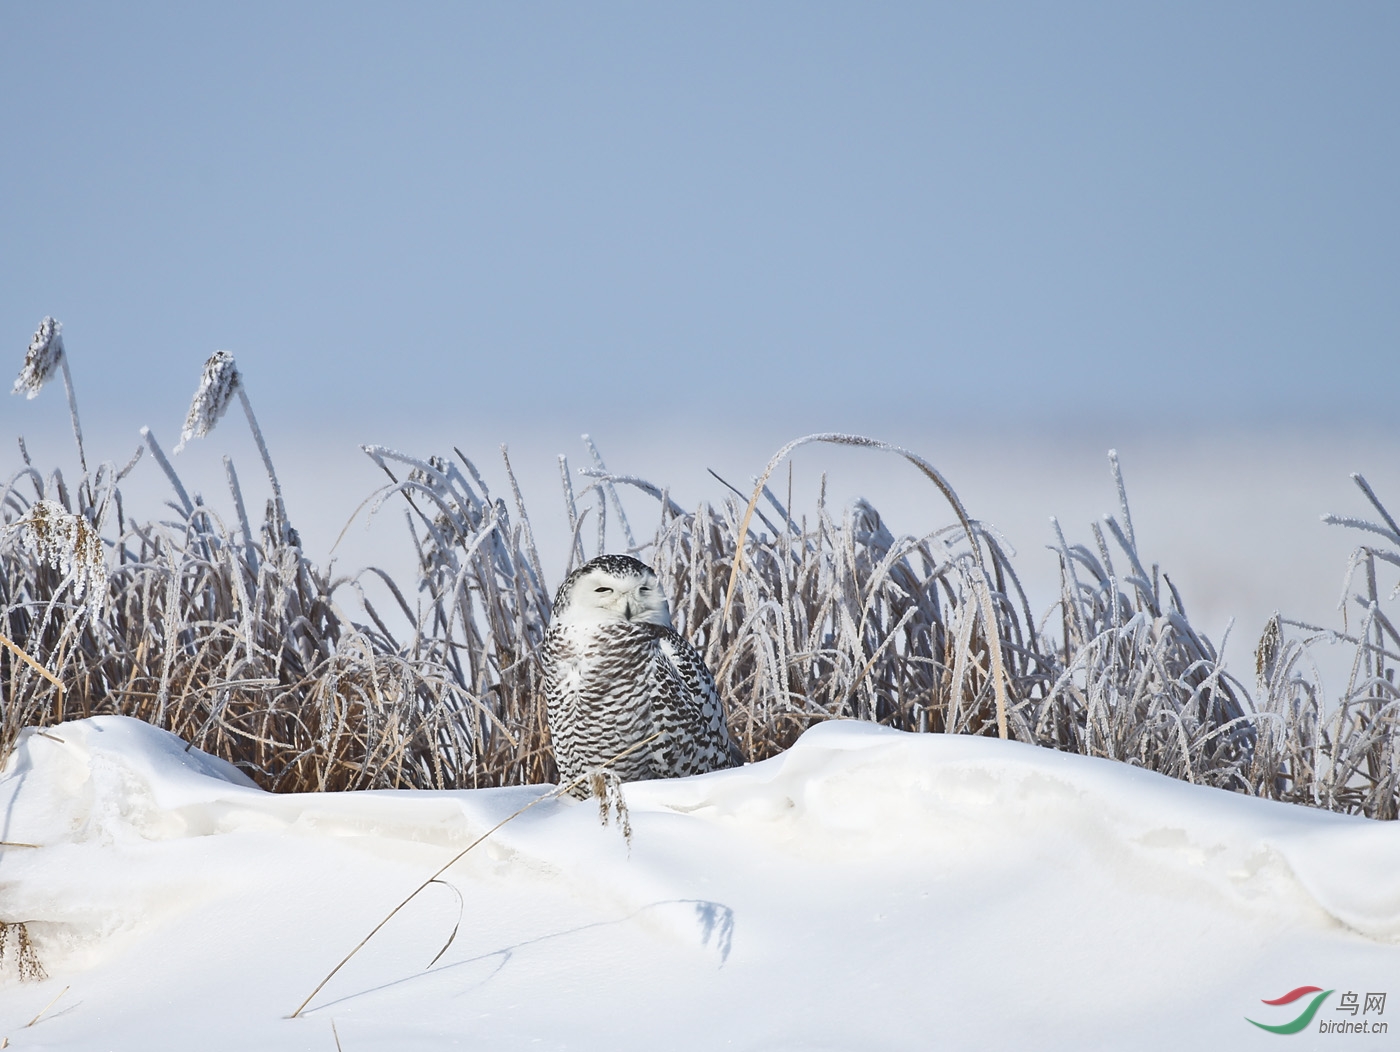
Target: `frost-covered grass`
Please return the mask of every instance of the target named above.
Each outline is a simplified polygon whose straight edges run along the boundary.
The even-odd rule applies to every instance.
[[[996,735],[1133,764],[1189,781],[1383,819],[1397,816],[1394,664],[1400,654],[1383,573],[1400,564],[1400,529],[1362,479],[1358,481],[1379,522],[1339,521],[1365,534],[1348,571],[1356,595],[1339,633],[1277,617],[1259,642],[1257,682],[1248,685],[1222,670],[1217,643],[1191,621],[1171,580],[1139,549],[1120,473],[1118,511],[1078,544],[1055,527],[1062,597],[1050,611],[1032,610],[994,526],[977,521],[931,464],[897,449],[870,448],[870,457],[906,456],[912,484],[928,485],[947,499],[948,516],[919,537],[895,537],[869,502],[833,509],[822,494],[781,493],[781,457],[757,491],[685,509],[654,483],[609,473],[590,442],[584,472],[560,458],[560,490],[571,533],[538,539],[507,457],[498,470],[482,470],[464,454],[418,457],[367,445],[386,485],[367,499],[364,514],[402,514],[420,572],[411,582],[374,569],[332,578],[300,544],[233,358],[215,356],[188,415],[184,438],[207,435],[235,394],[241,400],[275,494],[255,531],[232,463],[225,460],[230,499],[222,511],[192,499],[152,433],[123,469],[106,463],[73,482],[24,460],[0,496],[0,628],[11,647],[0,651],[5,694],[0,751],[9,750],[21,728],[98,714],[136,715],[236,764],[265,787],[282,791],[496,786],[552,781],[555,776],[543,714],[539,652],[552,592],[538,548],[567,552],[570,566],[599,551],[631,550],[657,567],[679,627],[704,653],[729,704],[732,730],[751,761],[774,755],[819,721],[848,716],[906,730]],[[81,592],[75,565],[33,530],[36,507],[104,538],[106,579],[103,602]],[[138,515],[122,504],[121,483],[147,454],[169,478],[172,500]],[[1355,651],[1352,675],[1341,697],[1325,697],[1308,648],[1341,635]],[[88,463],[57,326],[17,388],[32,394],[62,364],[82,466]],[[638,488],[654,502],[645,528],[627,518],[618,487]],[[825,441],[878,447],[871,440],[820,435]]]

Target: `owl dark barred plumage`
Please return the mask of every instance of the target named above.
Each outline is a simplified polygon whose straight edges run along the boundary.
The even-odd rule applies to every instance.
[[[567,783],[654,734],[658,737],[608,766],[623,781],[686,776],[736,766],[742,761],[728,734],[723,706],[713,679],[700,654],[673,629],[667,604],[652,568],[629,556],[606,555],[594,559],[569,575],[557,593],[544,648],[545,689],[548,721],[561,783]],[[587,783],[571,790],[576,797],[588,796]]]

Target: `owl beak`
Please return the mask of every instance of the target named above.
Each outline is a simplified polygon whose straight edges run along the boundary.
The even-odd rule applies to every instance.
[[[633,618],[633,605],[629,599],[624,606],[624,615],[626,620],[631,621]]]

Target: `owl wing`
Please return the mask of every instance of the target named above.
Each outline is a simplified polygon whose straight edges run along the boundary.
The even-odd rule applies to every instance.
[[[738,766],[743,760],[729,737],[723,704],[713,677],[700,654],[682,637],[669,627],[655,626],[657,646],[664,666],[663,673],[678,689],[661,691],[665,702],[670,702],[676,709],[674,716],[687,732],[693,746],[693,755],[690,759],[695,772]],[[654,717],[660,719],[663,714],[655,712]]]

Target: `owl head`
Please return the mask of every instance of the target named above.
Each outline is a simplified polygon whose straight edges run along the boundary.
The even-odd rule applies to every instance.
[[[558,591],[553,608],[554,621],[569,624],[592,623],[614,620],[649,623],[672,628],[669,608],[654,571],[648,566],[631,556],[605,555],[592,560],[570,574]]]

